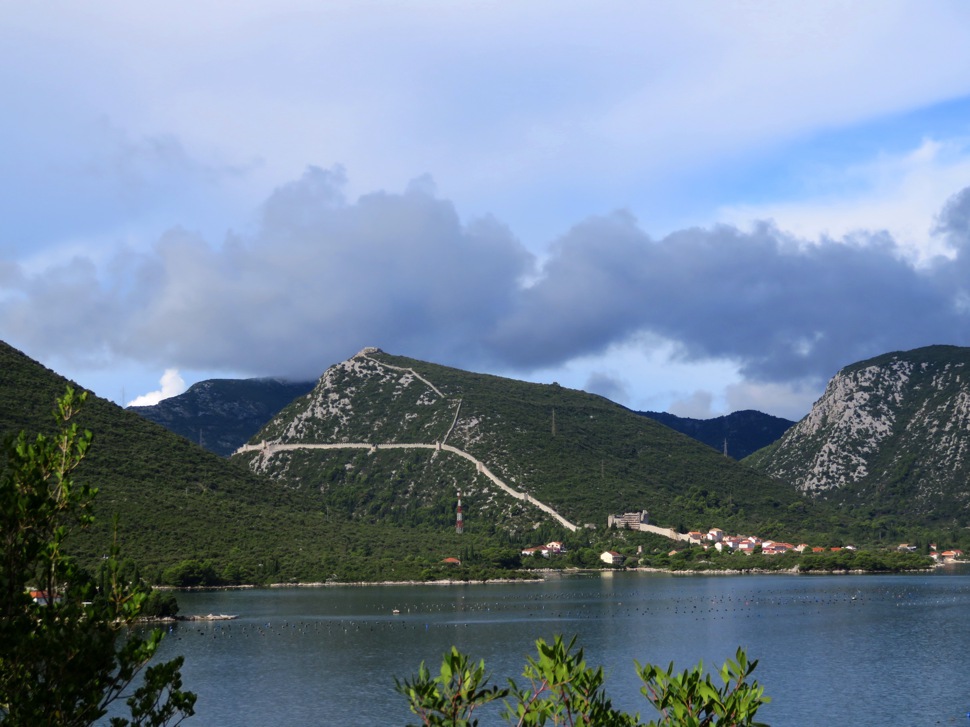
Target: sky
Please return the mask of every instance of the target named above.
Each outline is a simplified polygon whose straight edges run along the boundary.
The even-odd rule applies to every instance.
[[[738,0],[630,3],[328,0],[30,3],[0,0],[0,153],[0,340],[118,404],[153,403],[203,379],[270,376],[310,381],[366,346],[460,368],[593,391],[631,408],[706,419],[746,408],[800,420],[841,367],[883,353],[933,344],[970,345],[970,4],[961,1],[833,0],[799,3]]]

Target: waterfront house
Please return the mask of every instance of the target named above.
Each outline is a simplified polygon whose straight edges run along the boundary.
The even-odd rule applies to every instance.
[[[779,543],[771,541],[765,541],[762,545],[762,552],[769,555],[785,553],[795,549],[793,545],[789,543]]]
[[[609,565],[614,566],[622,565],[624,560],[624,556],[614,551],[604,551],[600,556],[601,561]]]
[[[51,603],[59,603],[61,599],[56,595],[52,600],[46,591],[40,590],[32,590],[29,591],[30,598],[36,603],[43,606],[47,606]]]

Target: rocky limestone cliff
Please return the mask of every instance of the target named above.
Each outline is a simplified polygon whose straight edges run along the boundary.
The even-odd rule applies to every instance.
[[[295,402],[270,420],[260,434],[260,438],[272,443],[312,443],[428,441],[432,442],[442,439],[452,420],[457,401],[449,401],[439,389],[408,367],[400,367],[371,357],[383,353],[377,348],[366,348],[353,357],[328,368],[305,398]]]
[[[970,496],[970,349],[950,346],[934,346],[906,352],[891,353],[846,367],[835,376],[809,414],[788,431],[778,442],[751,456],[745,462],[773,476],[789,481],[808,494],[867,504],[877,512],[909,510],[916,515],[944,519],[959,513],[965,518]]]

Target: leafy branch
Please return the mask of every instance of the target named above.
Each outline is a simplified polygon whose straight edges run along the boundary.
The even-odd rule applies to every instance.
[[[484,661],[474,664],[454,647],[444,657],[439,675],[432,678],[423,662],[417,675],[403,682],[395,680],[397,691],[407,698],[412,712],[420,717],[422,725],[435,726],[470,727],[479,723],[471,716],[475,710],[497,699],[506,698],[503,716],[507,723],[522,727],[534,727],[544,725],[614,727],[633,727],[641,724],[639,713],[631,715],[615,709],[605,691],[603,667],[588,667],[582,648],[577,648],[575,636],[567,643],[557,635],[551,644],[541,639],[536,641],[537,656],[528,658],[523,674],[528,683],[520,687],[512,678],[507,689],[487,685]],[[701,664],[676,675],[672,662],[667,669],[636,663],[637,672],[644,685],[641,692],[660,713],[660,720],[647,723],[647,727],[764,727],[754,719],[759,707],[770,701],[756,681],[748,682],[758,662],[749,660],[740,647],[734,659],[728,659],[719,671],[723,686],[715,686]]]

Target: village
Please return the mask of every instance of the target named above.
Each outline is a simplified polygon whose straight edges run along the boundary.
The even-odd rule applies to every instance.
[[[819,553],[858,550],[854,545],[823,547],[803,543],[795,544],[765,539],[752,535],[728,535],[721,528],[713,527],[706,532],[694,531],[684,533],[650,524],[648,510],[617,515],[609,515],[607,521],[608,528],[626,529],[653,533],[690,546],[700,546],[705,550],[712,548],[719,552],[735,552],[750,555],[758,551],[763,555],[778,555],[790,552],[805,553]],[[561,541],[553,541],[542,545],[526,548],[521,551],[522,556],[542,556],[547,558],[564,553],[566,549]],[[953,563],[963,558],[963,551],[958,549],[938,551],[936,544],[930,544],[928,556],[938,564]],[[600,554],[600,560],[609,566],[622,566],[627,557],[610,549]],[[895,549],[901,552],[915,552],[918,547],[904,542]],[[675,548],[667,554],[676,555],[679,551]]]

